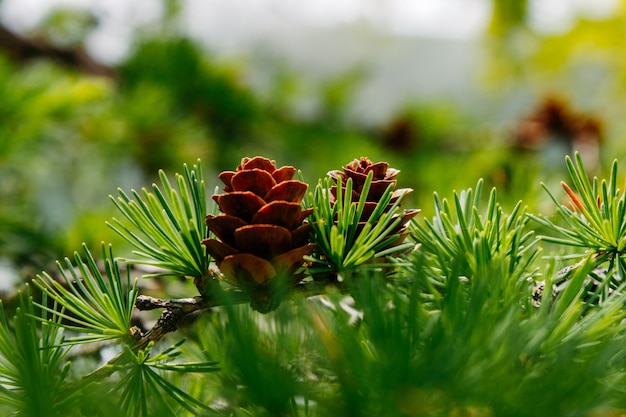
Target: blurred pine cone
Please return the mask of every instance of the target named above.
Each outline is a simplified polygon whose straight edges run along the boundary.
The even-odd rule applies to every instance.
[[[394,168],[390,168],[388,163],[383,161],[374,163],[366,157],[362,157],[352,161],[341,170],[335,170],[329,171],[327,175],[337,181],[341,181],[343,193],[345,191],[346,183],[350,177],[352,180],[352,189],[351,202],[358,202],[361,196],[365,182],[370,171],[374,173],[366,199],[365,207],[359,220],[359,224],[364,224],[370,217],[384,193],[391,184],[392,188],[392,197],[385,210],[388,211],[397,200],[402,196],[411,193],[413,190],[409,188],[395,189],[397,182],[395,178],[400,171]],[[406,233],[406,225],[410,219],[414,217],[420,210],[415,209],[410,210],[405,210],[401,215],[403,219],[394,231],[394,233]],[[335,185],[331,187],[332,201],[337,199],[337,186]],[[398,240],[400,243],[403,239]]]
[[[303,257],[312,253],[315,245],[309,242],[310,225],[304,222],[313,209],[303,210],[300,204],[308,187],[305,183],[292,179],[297,170],[290,165],[277,168],[274,161],[259,156],[252,158],[243,158],[240,166],[234,171],[224,171],[218,177],[225,183],[224,194],[212,195],[223,215],[207,215],[206,222],[209,229],[217,238],[203,240],[208,254],[214,258],[226,280],[251,292],[253,308],[259,311],[269,311],[277,307],[270,290],[277,287],[283,288],[295,285],[303,278],[296,273],[303,264]]]

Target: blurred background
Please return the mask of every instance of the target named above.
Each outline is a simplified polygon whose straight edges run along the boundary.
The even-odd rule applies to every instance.
[[[626,21],[626,1],[607,0],[132,0],[0,0],[0,291],[9,292],[20,282],[80,248],[82,242],[97,250],[101,241],[113,242],[121,255],[126,249],[104,222],[116,214],[108,196],[123,190],[151,186],[160,168],[171,174],[201,158],[209,193],[218,185],[217,172],[235,168],[244,156],[262,155],[302,170],[305,180],[313,185],[331,169],[336,169],[363,155],[401,170],[399,186],[415,189],[406,206],[421,208],[424,216],[431,216],[433,191],[447,197],[454,191],[474,186],[479,178],[497,189],[504,206],[523,200],[530,210],[548,214],[552,207],[539,182],[558,192],[558,180],[568,179],[563,156],[579,150],[590,173],[603,175],[612,161],[625,155],[626,55],[623,50]]]

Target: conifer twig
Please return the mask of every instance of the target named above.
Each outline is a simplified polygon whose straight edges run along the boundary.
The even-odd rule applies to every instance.
[[[131,334],[138,338],[134,346],[135,351],[145,348],[151,342],[156,342],[163,338],[166,334],[176,331],[179,325],[184,319],[188,315],[196,312],[220,306],[224,304],[224,300],[218,298],[200,295],[188,298],[174,299],[165,300],[145,295],[138,295],[136,299],[135,306],[138,310],[145,311],[159,309],[165,309],[153,327],[147,331],[142,333],[136,326],[131,330]],[[307,298],[323,294],[327,292],[326,286],[315,283],[306,283],[295,286],[293,291]],[[228,302],[235,304],[241,304],[250,302],[250,293],[239,291],[225,291],[229,298]],[[343,292],[340,287],[340,292]]]
[[[151,342],[155,342],[161,339],[168,333],[176,331],[179,325],[186,316],[197,311],[205,310],[220,305],[219,301],[201,296],[197,296],[189,298],[164,300],[144,295],[139,295],[135,303],[135,307],[139,310],[143,311],[152,310],[160,308],[164,310],[154,326],[146,332],[142,334],[136,327],[134,333],[139,337],[133,349],[139,350],[144,348]],[[234,302],[243,302],[248,301],[248,297],[238,297]]]

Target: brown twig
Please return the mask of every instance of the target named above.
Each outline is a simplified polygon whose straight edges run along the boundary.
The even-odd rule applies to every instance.
[[[44,40],[25,37],[23,37],[11,31],[4,26],[0,24],[0,49],[6,52],[14,61],[21,62],[29,61],[33,59],[42,58],[51,59],[69,67],[91,74],[110,77],[115,76],[115,70],[110,67],[96,61],[81,47],[75,48],[63,48],[52,44]]]
[[[165,300],[143,295],[139,295],[136,300],[135,307],[139,310],[144,311],[158,309],[160,308],[164,310],[154,326],[145,333],[141,333],[138,329],[131,330],[138,339],[133,349],[139,350],[144,348],[151,342],[155,342],[161,339],[167,334],[176,331],[179,325],[186,316],[192,313],[221,305],[223,303],[215,299],[208,299],[202,296],[198,296],[189,298]],[[246,294],[239,292],[234,292],[230,295],[233,303],[241,303],[248,302],[249,298]]]
[[[135,306],[138,310],[143,311],[158,309],[165,309],[153,327],[143,334],[138,328],[131,329],[131,333],[138,339],[133,348],[137,350],[143,349],[151,342],[156,342],[163,338],[166,334],[176,331],[179,325],[186,316],[195,312],[205,310],[223,305],[226,299],[229,303],[238,304],[246,303],[251,301],[250,294],[239,290],[223,291],[227,298],[219,297],[213,297],[197,296],[189,298],[164,300],[146,295],[139,295],[136,300]],[[301,294],[307,297],[323,294],[326,290],[324,285],[320,285],[316,283],[298,285],[292,288],[292,292]]]

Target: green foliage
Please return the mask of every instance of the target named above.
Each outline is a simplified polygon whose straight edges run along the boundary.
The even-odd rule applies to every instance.
[[[224,307],[199,322],[198,342],[204,356],[214,358],[219,361],[222,371],[217,376],[218,380],[204,382],[203,387],[212,386],[211,392],[214,398],[213,408],[220,411],[215,415],[297,415],[297,398],[305,394],[308,381],[300,377],[306,373],[318,371],[310,361],[319,346],[306,318],[303,304],[283,303],[276,311],[261,317],[247,306],[233,305],[227,301]],[[303,398],[307,403],[312,398]]]
[[[206,58],[199,47],[185,38],[142,41],[113,80],[88,76],[43,61],[17,65],[0,56],[0,262],[7,258],[27,274],[86,241],[82,253],[58,263],[59,273],[43,273],[33,281],[44,297],[32,300],[26,288],[14,307],[8,295],[0,313],[0,413],[25,416],[196,415],[219,416],[536,416],[605,416],[623,414],[626,407],[624,280],[624,196],[618,185],[617,162],[612,165],[608,181],[588,178],[579,156],[566,160],[574,190],[564,187],[575,206],[568,207],[544,185],[559,217],[533,213],[537,200],[528,166],[540,165],[532,152],[508,165],[511,152],[506,142],[491,140],[493,126],[478,129],[474,120],[459,129],[458,108],[421,107],[407,117],[414,130],[397,148],[379,128],[349,121],[347,109],[358,94],[362,75],[353,71],[314,88],[321,103],[314,116],[298,117],[296,93],[270,84],[267,102],[241,82],[243,70]],[[315,211],[310,219],[320,247],[305,274],[334,271],[351,276],[338,288],[318,285],[307,278],[276,311],[261,316],[242,303],[249,301],[237,291],[212,292],[219,282],[200,243],[205,236],[206,195],[199,164],[170,182],[161,172],[161,185],[140,192],[120,193],[114,202],[125,218],[111,222],[123,241],[133,244],[138,258],[127,261],[162,268],[156,275],[186,276],[208,280],[212,299],[162,300],[151,307],[187,316],[185,320],[168,322],[190,340],[174,344],[131,326],[139,291],[148,291],[133,281],[122,260],[104,245],[101,264],[89,251],[103,239],[102,220],[111,217],[106,209],[90,203],[120,183],[126,188],[179,160],[200,155],[217,171],[239,159],[243,148],[249,152],[270,151],[275,159],[283,155],[310,174],[330,169],[353,156],[354,149],[372,156],[392,154],[420,206],[433,189],[462,189],[479,176],[496,185],[483,206],[482,181],[447,201],[435,194],[434,212],[411,226],[412,242],[394,247],[389,239],[400,209],[380,213],[360,231],[356,224],[363,202],[349,203],[329,203],[329,183],[320,182],[311,197]],[[618,53],[626,8],[620,4],[609,19],[579,20],[571,31],[545,37],[528,26],[528,1],[494,1],[490,43],[495,65],[502,64],[499,82],[522,90],[498,89],[513,98],[501,108],[516,108],[536,91],[562,90],[588,107],[600,108],[611,130],[603,151],[621,156],[623,54]],[[48,18],[44,32],[78,43],[93,23],[88,15],[58,15]],[[194,290],[176,280],[157,280],[164,295]],[[556,259],[539,258],[541,248],[564,245],[567,255]],[[401,262],[383,262],[405,251],[410,255]],[[140,311],[139,322],[153,323]],[[479,111],[494,111],[483,101]]]
[[[497,35],[506,35],[508,31],[522,27],[527,23],[529,6],[527,0],[493,0],[493,11],[490,30]]]
[[[190,169],[184,165],[185,175],[176,174],[177,191],[173,188],[164,172],[160,170],[160,175],[163,191],[154,183],[152,193],[144,188],[140,194],[132,189],[133,201],[121,188],[117,199],[111,198],[117,207],[130,223],[131,227],[114,218],[110,226],[137,249],[134,253],[142,258],[128,260],[127,263],[146,264],[165,270],[149,276],[177,275],[191,277],[200,277],[206,274],[208,267],[208,257],[201,243],[206,236],[205,218],[207,213],[206,206],[205,186],[201,167],[199,163]]]
[[[578,156],[567,162],[580,208],[570,209],[548,191],[560,218],[526,213],[534,208],[534,182],[528,171],[534,155],[505,166],[511,150],[471,123],[459,130],[458,110],[427,105],[408,116],[414,132],[392,149],[389,136],[349,120],[346,109],[358,95],[362,73],[349,72],[316,88],[321,103],[313,116],[299,117],[294,92],[269,86],[267,103],[242,83],[240,70],[206,58],[194,43],[179,37],[141,43],[114,80],[85,76],[44,62],[19,67],[3,59],[0,63],[2,106],[0,113],[0,254],[20,266],[41,269],[51,257],[61,257],[83,240],[88,242],[81,254],[59,263],[59,273],[43,273],[34,281],[44,298],[19,297],[17,310],[5,299],[0,332],[0,412],[26,416],[55,415],[367,416],[516,415],[618,415],[626,408],[624,362],[624,205],[615,163],[608,181],[589,180]],[[162,268],[157,274],[208,279],[210,302],[200,297],[164,301],[156,307],[170,313],[211,307],[210,314],[188,314],[185,321],[167,322],[189,338],[187,344],[172,343],[132,327],[131,316],[140,289],[108,246],[99,264],[88,249],[103,240],[100,220],[111,216],[99,206],[84,203],[122,183],[124,190],[193,153],[218,170],[238,159],[242,152],[270,151],[276,160],[282,155],[309,174],[334,168],[356,149],[371,156],[392,154],[420,206],[433,189],[462,189],[479,176],[497,185],[482,205],[482,185],[455,194],[449,202],[436,194],[433,216],[411,225],[412,242],[394,247],[389,239],[400,209],[382,213],[359,229],[356,224],[363,202],[330,204],[328,183],[320,182],[311,198],[316,210],[311,218],[320,247],[306,273],[337,271],[351,276],[340,288],[317,286],[307,276],[294,294],[274,312],[263,315],[251,311],[241,293],[212,291],[219,282],[203,249],[205,198],[200,166],[187,169],[172,182],[161,172],[161,185],[113,199],[125,218],[111,222],[123,240],[133,244],[138,259],[128,261]],[[504,35],[496,56],[506,63],[505,80],[540,92],[558,77],[557,88],[582,75],[595,94],[570,90],[594,107],[603,93],[588,71],[600,71],[604,88],[615,100],[622,60],[610,41],[623,26],[623,6],[609,21],[579,22],[571,33],[547,37],[528,32],[528,2],[494,1],[493,34]],[[78,22],[80,38],[93,22],[60,15],[61,21],[48,20],[49,32],[72,40],[71,27]],[[538,257],[545,244],[565,245],[570,255],[557,261]],[[163,295],[196,290],[175,280],[158,280]],[[604,117],[618,121],[620,105],[602,105]],[[382,262],[409,250],[403,262]],[[535,241],[533,227],[547,235]],[[605,150],[624,149],[613,141]],[[229,294],[233,300],[215,308]]]
[[[131,359],[122,365],[109,365],[114,369],[121,372],[123,376],[114,391],[121,391],[120,399],[122,408],[127,415],[142,416],[174,416],[178,415],[174,404],[196,415],[196,409],[206,408],[205,404],[185,392],[173,384],[161,375],[158,371],[163,370],[185,373],[212,372],[219,370],[215,362],[180,363],[172,362],[182,353],[178,349],[182,341],[156,354],[151,356],[152,343],[145,349],[137,352],[127,349],[124,354]]]
[[[22,415],[98,415],[187,416],[432,416],[469,414],[479,416],[589,415],[624,410],[626,319],[624,287],[614,285],[601,300],[589,298],[589,276],[600,279],[595,267],[608,248],[596,245],[600,237],[616,244],[612,257],[621,256],[613,224],[622,225],[623,201],[615,186],[616,164],[607,183],[587,180],[581,163],[567,162],[580,198],[575,196],[580,213],[559,206],[571,229],[564,239],[546,238],[552,243],[570,243],[585,250],[582,260],[566,272],[556,271],[558,262],[539,258],[540,242],[529,227],[531,218],[560,232],[563,228],[537,215],[528,215],[520,202],[508,213],[501,207],[494,188],[483,207],[481,180],[474,189],[455,192],[451,203],[435,194],[435,217],[414,221],[410,228],[412,242],[385,250],[400,213],[387,190],[367,224],[356,228],[372,178],[367,179],[359,201],[347,205],[343,195],[351,195],[352,182],[347,180],[345,194],[339,183],[335,204],[330,204],[330,181],[320,181],[310,200],[316,209],[310,217],[326,258],[314,258],[317,264],[304,270],[311,275],[320,270],[350,273],[351,279],[335,286],[316,287],[307,279],[276,310],[262,315],[252,311],[238,292],[226,290],[181,300],[138,299],[138,286],[122,274],[110,247],[103,250],[104,267],[100,267],[85,246],[83,255],[59,265],[60,282],[45,272],[33,282],[44,293],[40,303],[24,295],[12,320],[3,313],[0,334],[0,407]],[[172,250],[199,247],[206,206],[201,168],[196,166],[177,177],[178,191],[161,175],[164,191],[155,186],[154,193],[143,192],[143,199],[117,199],[118,206],[143,237],[124,229],[124,236],[132,242],[150,241],[151,255],[142,261],[180,272],[182,264],[196,268],[191,276],[211,280],[211,285],[220,285],[213,272],[191,256],[171,257]],[[80,345],[116,341],[115,356],[84,375],[70,373],[67,358]],[[130,327],[134,306],[140,309],[164,308],[163,314],[148,332]],[[191,342],[178,341],[161,350],[156,347],[169,339],[157,334],[179,328]],[[406,260],[371,267],[370,260],[409,250]],[[606,281],[622,279],[618,266],[605,268]],[[119,408],[92,403],[97,395],[107,395]],[[208,307],[212,312],[196,317],[190,314]],[[536,290],[541,279],[543,292]]]
[[[258,104],[254,96],[238,79],[237,73],[230,68],[211,65],[203,51],[189,39],[179,37],[166,40],[149,40],[141,43],[133,56],[123,64],[120,71],[123,85],[130,89],[148,85],[154,85],[169,89],[170,94],[177,104],[177,108],[186,111],[191,111],[209,119],[211,127],[223,141],[223,145],[229,148],[228,141],[232,141],[248,131],[259,114]],[[150,71],[144,71],[149,67]]]
[[[595,176],[592,183],[586,173],[579,154],[575,153],[576,164],[567,156],[566,161],[574,186],[580,197],[573,193],[567,184],[562,182],[563,187],[571,199],[571,208],[559,203],[558,199],[543,185],[553,201],[558,208],[558,212],[566,227],[560,226],[546,218],[533,215],[534,219],[562,236],[562,238],[544,236],[545,241],[576,247],[580,247],[592,250],[598,256],[606,256],[606,258],[614,258],[618,262],[626,244],[626,225],[624,195],[622,191],[617,188],[617,160],[613,162],[609,181],[604,180],[600,181]]]
[[[575,162],[567,156],[566,163],[573,183],[578,195],[564,182],[561,183],[571,201],[571,208],[559,203],[558,199],[543,185],[557,207],[559,216],[563,223],[561,225],[543,216],[530,216],[551,232],[561,236],[541,236],[545,241],[576,248],[580,252],[568,255],[570,257],[583,257],[593,260],[594,267],[602,267],[602,275],[595,270],[592,274],[593,278],[601,283],[591,290],[602,301],[623,285],[626,275],[626,261],[624,257],[624,248],[626,244],[626,211],[623,191],[617,189],[617,160],[613,162],[608,182],[594,177],[592,182],[585,171],[580,155],[575,153]]]
[[[124,278],[110,246],[108,252],[103,244],[102,253],[104,261],[105,275],[101,272],[94,258],[86,247],[83,248],[85,259],[75,252],[74,263],[66,258],[64,264],[57,263],[58,269],[63,281],[58,281],[47,273],[41,274],[32,282],[56,303],[51,307],[44,303],[36,304],[42,309],[61,319],[50,323],[68,330],[79,332],[79,336],[66,340],[67,344],[88,343],[111,340],[128,341],[134,304],[138,293],[136,282],[132,283],[128,272]]]
[[[168,374],[175,373],[192,374],[214,372],[219,369],[214,361],[178,362],[182,340],[160,352],[153,352],[153,343],[149,343],[145,349],[135,349],[136,338],[131,333],[131,317],[138,288],[131,284],[129,275],[123,278],[112,252],[103,250],[106,278],[102,275],[92,255],[84,247],[86,262],[77,253],[74,265],[67,259],[64,266],[58,265],[63,281],[59,282],[45,272],[33,282],[43,291],[42,302],[33,302],[28,292],[20,296],[20,303],[13,320],[9,321],[3,312],[0,316],[0,372],[2,384],[0,391],[0,405],[5,405],[25,416],[83,415],[77,413],[81,410],[91,416],[112,411],[108,404],[86,404],[97,391],[93,384],[117,372],[120,376],[113,385],[104,385],[104,393],[109,399],[115,393],[126,415],[176,416],[182,408],[195,416],[197,408],[207,408],[204,404],[169,381]],[[101,367],[77,380],[69,378],[70,362],[64,359],[79,344],[115,341],[123,344],[122,352]],[[66,332],[74,333],[76,337],[64,338]]]
[[[102,224],[100,197],[106,188],[123,180],[123,159],[114,160],[107,158],[115,147],[110,141],[85,140],[83,133],[88,132],[102,119],[96,116],[105,110],[112,93],[112,84],[105,80],[92,77],[80,77],[45,62],[35,66],[19,67],[2,56],[0,60],[0,90],[5,98],[0,113],[0,227],[0,256],[6,256],[18,265],[42,269],[55,259],[70,253],[82,242],[99,245],[102,238],[85,226],[95,219],[97,224]],[[110,175],[100,175],[103,168]],[[80,239],[73,240],[80,233]]]
[[[547,304],[536,310],[519,303],[520,283],[503,274],[493,274],[480,285],[462,288],[450,285],[439,310],[433,311],[419,300],[420,285],[417,281],[391,284],[380,276],[365,273],[350,282],[356,303],[338,293],[330,292],[323,299],[301,300],[281,305],[275,312],[260,317],[244,306],[230,307],[202,321],[199,342],[207,354],[219,359],[224,371],[219,381],[207,384],[217,397],[213,404],[220,412],[216,415],[395,416],[441,415],[518,416],[585,414],[605,407],[618,397],[624,375],[618,364],[623,362],[623,298],[615,299],[606,311],[595,310],[582,317],[577,293],[559,296],[551,307]],[[518,297],[502,300],[502,294],[517,292]],[[531,408],[528,404],[528,398],[536,398]]]
[[[39,327],[38,318],[27,287],[19,296],[19,306],[11,321],[2,309],[0,312],[0,404],[7,405],[13,410],[19,410],[19,415],[32,417],[45,415],[53,417],[65,415],[70,394],[63,385],[68,373],[70,364],[64,362],[64,358],[70,348],[64,346],[63,330],[60,326],[61,317],[42,313],[43,323]]]
[[[433,219],[414,224],[411,237],[422,246],[413,255],[416,265],[424,265],[419,267],[420,271],[415,271],[416,279],[422,281],[427,297],[437,299],[451,287],[469,285],[481,287],[491,274],[504,275],[515,281],[521,283],[532,278],[535,272],[533,264],[539,253],[533,231],[527,228],[528,219],[520,201],[509,214],[505,213],[497,200],[496,188],[492,189],[485,210],[481,210],[481,196],[483,183],[481,179],[474,190],[470,189],[455,194],[452,207],[446,198],[442,200],[435,192],[435,207],[436,213]],[[518,288],[515,293],[508,295],[513,303],[522,288]]]

